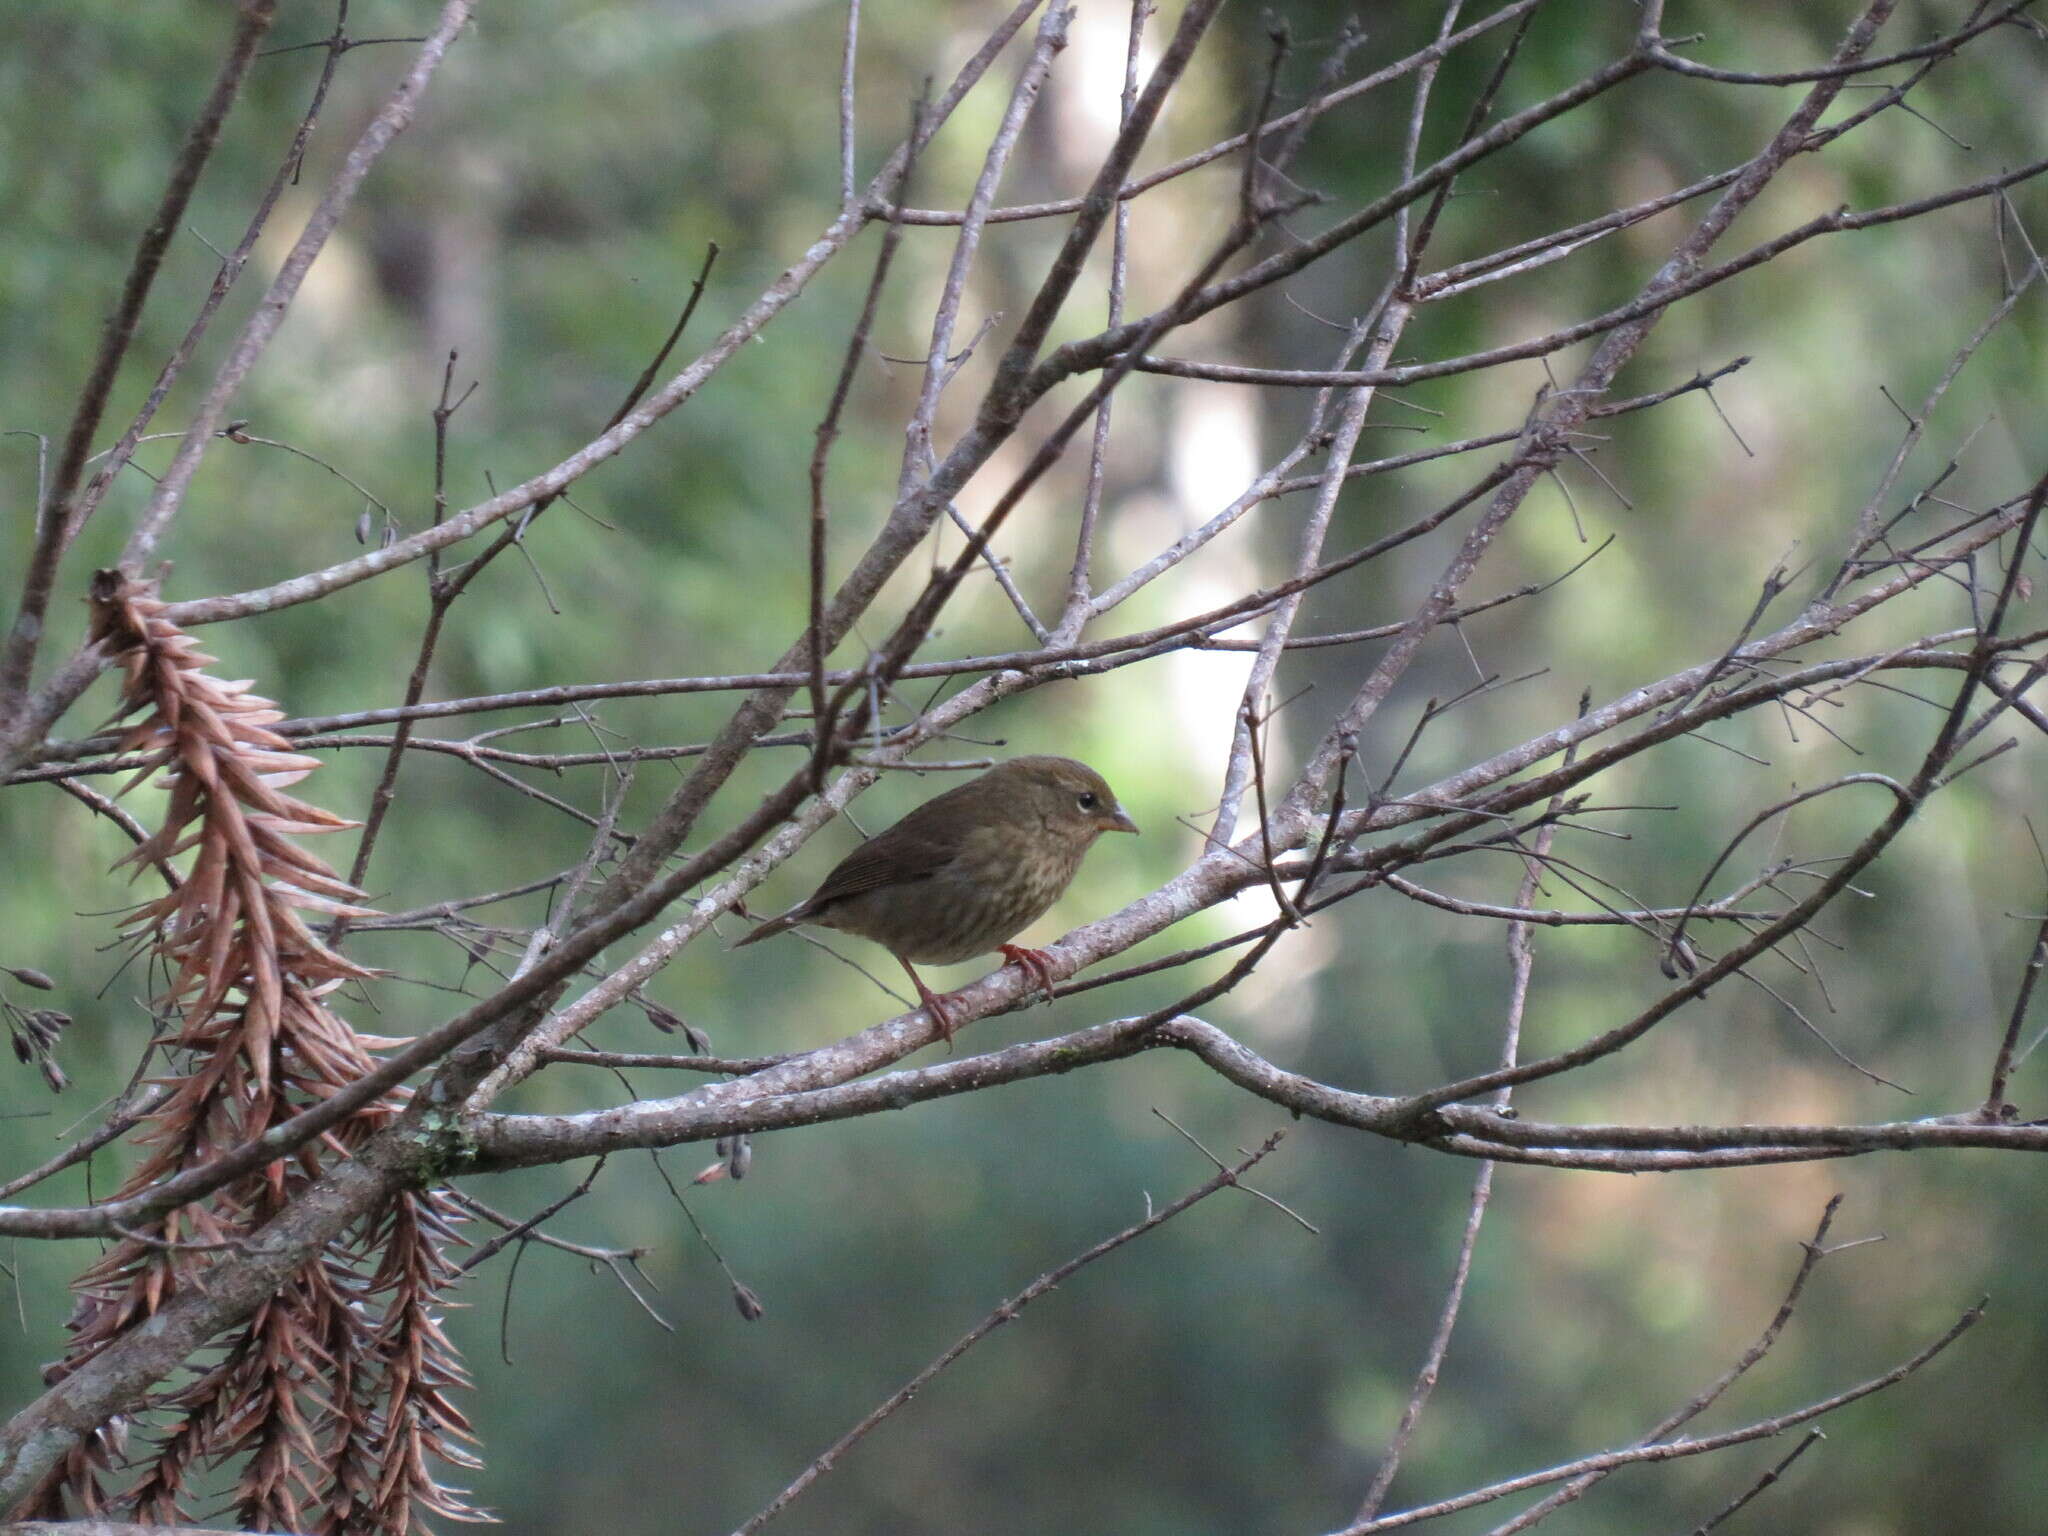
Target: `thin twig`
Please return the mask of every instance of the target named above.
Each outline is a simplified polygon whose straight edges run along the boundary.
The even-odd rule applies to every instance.
[[[1222,1189],[1229,1188],[1276,1147],[1285,1133],[1275,1131],[1253,1152],[1232,1167],[1223,1168],[1197,1188],[1042,1275],[1003,1302],[826,1449],[763,1508],[736,1529],[733,1536],[753,1536],[837,1464],[844,1455],[982,1339],[1021,1314],[1026,1307],[1088,1265],[1149,1232]]]
[[[277,0],[242,0],[234,31],[210,91],[172,161],[166,186],[127,269],[121,295],[101,332],[94,362],[74,409],[51,477],[37,503],[33,545],[26,566],[19,609],[0,652],[0,721],[14,713],[27,689],[61,557],[74,529],[72,500],[117,376],[170,243],[183,223],[189,201],[219,139],[261,42],[275,19]]]
[[[1980,1302],[1965,1312],[1949,1329],[1923,1349],[1890,1370],[1807,1406],[1726,1431],[1679,1441],[1663,1441],[1590,1456],[1475,1489],[1463,1494],[1343,1528],[1332,1536],[1369,1536],[1376,1532],[1401,1528],[1591,1472],[1608,1472],[1627,1465],[1654,1464],[1713,1452],[1775,1436],[1896,1384],[1921,1369],[1982,1319],[1986,1303]]]
[[[813,719],[817,722],[811,772],[813,793],[822,790],[835,745],[826,686],[825,601],[828,513],[825,491],[827,468],[840,420],[860,364],[866,354],[888,274],[900,242],[902,225],[893,221],[886,225],[860,312],[845,349],[841,367],[824,416],[817,427],[810,469],[808,625],[805,644],[808,652]],[[845,171],[851,177],[852,72],[859,3],[850,0],[842,100]],[[898,203],[916,167],[915,151],[904,158],[890,202]],[[916,147],[927,104],[922,98],[913,107],[908,143]]]
[[[1435,1329],[1396,1428],[1354,1519],[1362,1522],[1374,1518],[1380,1510],[1438,1380],[1461,1309],[1481,1226],[1489,1203],[1495,1164],[1489,1160],[1482,1164],[1471,1190],[1463,1232]],[[1533,934],[1528,923],[1512,921],[1505,937],[1512,975],[1498,1064],[1507,1069],[1517,1062],[1534,961]],[[1551,821],[1539,830],[1533,857],[1525,865],[1513,905],[1520,909],[1529,907],[1539,892],[1542,861],[1554,840],[1557,824]],[[1496,1113],[1507,1111],[1513,1088],[1504,1085],[1492,1098]],[[1580,709],[1582,716],[1591,700],[1582,694]]]
[[[1809,1430],[1795,1447],[1765,1472],[1740,1495],[1695,1529],[1693,1536],[1705,1536],[1777,1482],[1791,1465],[1816,1443],[1827,1438],[1822,1430],[1815,1428]]]

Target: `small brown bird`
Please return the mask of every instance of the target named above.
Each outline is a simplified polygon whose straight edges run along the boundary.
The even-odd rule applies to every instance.
[[[1048,910],[1069,885],[1089,848],[1102,832],[1139,830],[1100,775],[1079,761],[1055,756],[1026,756],[1007,761],[919,806],[840,861],[810,898],[759,927],[733,947],[748,945],[806,922],[867,938],[889,949],[908,972],[931,1019],[949,1042],[955,1027],[943,1004],[913,968],[913,963],[947,965],[996,950],[1052,993],[1047,954],[1005,942]]]

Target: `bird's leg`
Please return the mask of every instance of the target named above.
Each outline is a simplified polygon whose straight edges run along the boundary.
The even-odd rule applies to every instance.
[[[1008,963],[1015,964],[1044,992],[1048,1002],[1057,1000],[1051,970],[1052,958],[1047,951],[1004,943],[997,948]]]
[[[920,1000],[945,1041],[950,1045],[957,1027],[951,1018],[940,996],[932,992],[910,963],[899,955],[899,962],[913,982]]]

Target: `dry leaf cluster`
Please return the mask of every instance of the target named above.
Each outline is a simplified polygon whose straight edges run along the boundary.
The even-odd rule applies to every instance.
[[[126,749],[150,757],[127,787],[161,774],[169,797],[159,828],[124,861],[144,869],[190,859],[167,893],[138,907],[125,925],[170,977],[156,1004],[165,1096],[141,1141],[147,1152],[119,1193],[143,1191],[167,1176],[205,1165],[358,1079],[374,1064],[366,1044],[328,1005],[337,987],[372,974],[332,950],[311,928],[308,914],[367,915],[354,890],[294,839],[352,824],[283,792],[319,764],[268,729],[283,717],[270,701],[204,670],[214,660],[166,618],[150,586],[108,570],[94,583],[94,632],[119,658]],[[466,1421],[449,1396],[467,1378],[438,1320],[456,1213],[440,1194],[415,1190],[398,1195],[347,1241],[332,1245],[133,1425],[116,1422],[72,1452],[21,1514],[62,1519],[67,1498],[86,1514],[128,1509],[145,1522],[182,1523],[197,1471],[234,1459],[240,1464],[232,1498],[246,1525],[328,1533],[407,1532],[423,1512],[473,1519],[476,1513],[435,1475],[437,1464],[471,1465]],[[69,1350],[46,1374],[60,1381],[219,1265],[234,1265],[247,1237],[393,1117],[404,1099],[392,1094],[251,1177],[122,1236],[77,1280]]]

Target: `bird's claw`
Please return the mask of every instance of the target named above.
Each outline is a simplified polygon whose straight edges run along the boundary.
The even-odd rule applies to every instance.
[[[1038,988],[1043,991],[1049,1003],[1056,1000],[1052,970],[1052,958],[1047,951],[1004,943],[997,948],[1008,963],[1017,965]]]
[[[915,971],[905,964],[905,968],[909,973],[916,987],[920,1001],[940,1035],[950,1048],[958,1026],[951,1017],[941,996],[931,991]]]

